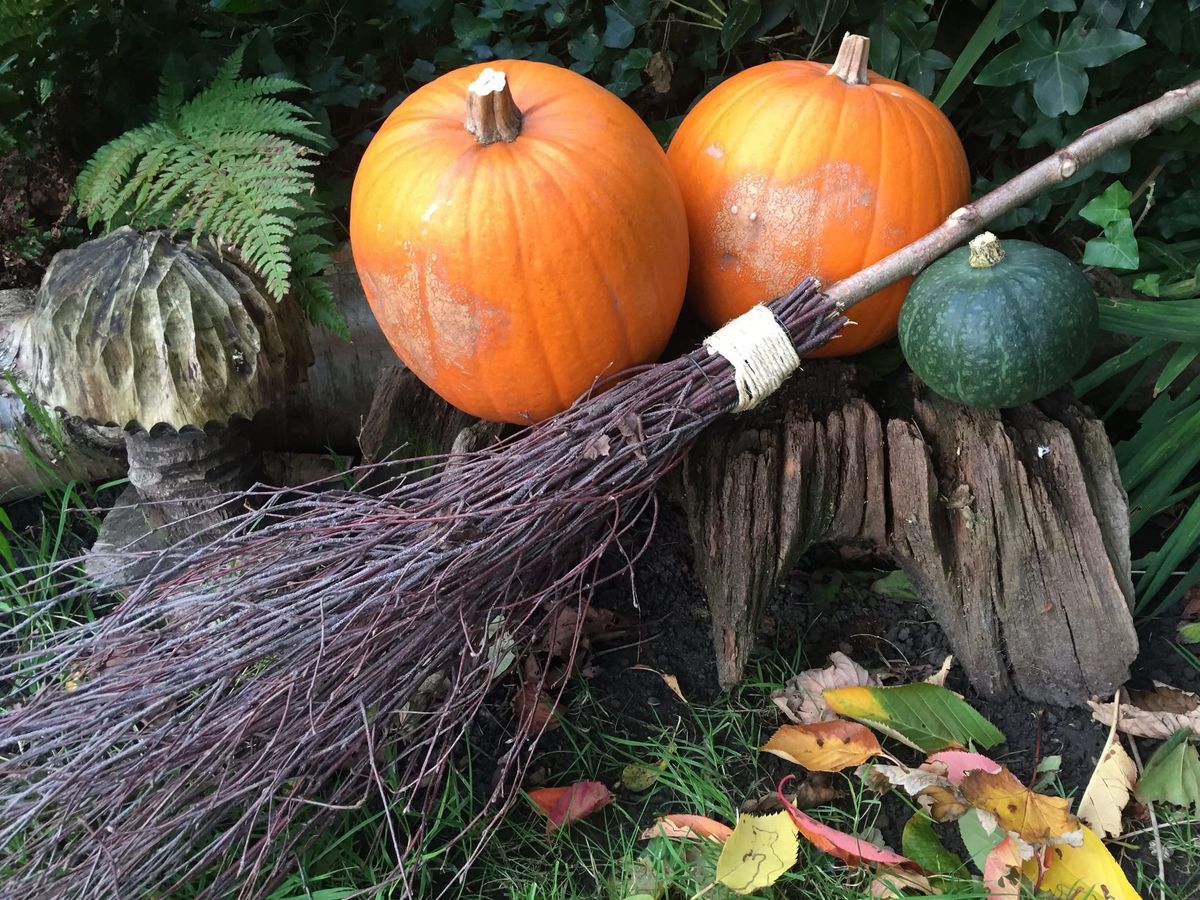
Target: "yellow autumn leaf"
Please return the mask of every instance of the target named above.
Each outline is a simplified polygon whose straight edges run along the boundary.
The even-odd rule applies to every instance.
[[[1059,846],[1047,847],[1044,857],[1047,867],[1041,879],[1041,888],[1052,896],[1092,896],[1106,900],[1141,900],[1140,896],[1128,880],[1120,866],[1097,835],[1091,829],[1084,827],[1081,847]],[[1037,857],[1024,863],[1023,872],[1031,880],[1037,880]]]
[[[1106,748],[1089,782],[1078,808],[1078,817],[1101,836],[1115,836],[1121,833],[1122,813],[1128,803],[1137,775],[1135,764],[1118,740]]]
[[[746,894],[772,884],[785,872],[794,866],[798,857],[799,838],[797,828],[788,812],[784,810],[777,813],[759,816],[747,814],[740,815],[732,834],[726,839],[716,867],[716,880],[739,894]]]
[[[879,754],[881,750],[878,740],[868,728],[860,724],[843,720],[834,720],[803,725],[782,725],[760,749],[802,766],[810,771],[837,772],[853,766],[857,766]]]
[[[1025,786],[1006,768],[994,773],[983,770],[970,771],[964,775],[960,787],[963,797],[970,805],[992,813],[1003,829],[1018,836],[1027,843],[1036,846],[1066,843],[1078,846],[1082,826],[1079,820],[1069,812],[1070,801],[1064,798],[1035,793]]]

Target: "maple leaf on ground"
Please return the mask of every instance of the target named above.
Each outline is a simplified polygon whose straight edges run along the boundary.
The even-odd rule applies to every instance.
[[[594,813],[613,802],[613,796],[605,785],[594,781],[583,781],[568,786],[539,788],[528,792],[529,798],[538,812],[547,817],[547,832],[552,833],[560,828]]]
[[[977,770],[965,773],[960,788],[963,796],[970,805],[993,815],[1004,830],[1032,846],[1063,844],[1078,846],[1082,838],[1082,825],[1076,817],[1069,812],[1070,800],[1036,793],[1023,785],[1008,769],[1002,769],[998,774]]]
[[[833,720],[808,724],[781,726],[760,749],[780,757],[812,771],[835,772],[858,765],[882,752],[876,736],[863,725],[843,720]]]
[[[843,653],[836,651],[829,656],[829,665],[823,668],[815,668],[799,673],[787,681],[782,689],[775,691],[771,699],[793,723],[805,724],[835,719],[837,715],[830,711],[823,695],[823,691],[831,688],[879,685],[879,681],[866,670]]]

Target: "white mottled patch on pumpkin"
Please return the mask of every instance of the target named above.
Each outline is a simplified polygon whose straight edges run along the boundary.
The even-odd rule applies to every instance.
[[[724,148],[718,143],[711,144],[705,149],[705,153],[709,156],[718,159],[722,159],[725,155]]]
[[[772,297],[790,290],[807,272],[797,272],[797,259],[819,260],[823,252],[819,237],[827,222],[842,221],[868,210],[874,202],[874,185],[863,169],[844,161],[829,161],[814,172],[790,183],[776,183],[761,175],[748,174],[737,180],[723,195],[715,220],[713,235],[720,271],[745,271]],[[807,251],[801,257],[796,253],[799,246]]]

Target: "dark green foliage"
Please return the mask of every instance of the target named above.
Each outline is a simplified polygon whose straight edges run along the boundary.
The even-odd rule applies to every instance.
[[[905,300],[899,324],[900,342],[909,365],[938,394],[969,406],[1008,408],[1040,398],[1066,383],[1087,361],[1096,340],[1098,316],[1094,293],[1080,270],[1060,253],[1029,242],[1010,240],[1003,242],[1005,257],[991,267],[972,267],[969,248],[959,248],[931,265],[916,279]]]

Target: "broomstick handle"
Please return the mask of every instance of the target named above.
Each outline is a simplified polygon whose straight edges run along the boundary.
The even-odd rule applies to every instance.
[[[1114,148],[1139,140],[1163,125],[1200,109],[1200,84],[1199,80],[1167,92],[1162,96],[1086,131],[1075,141],[973,202],[956,210],[938,228],[865,269],[828,287],[825,293],[838,312],[843,312],[893,282],[917,274],[932,262],[976,234],[981,227],[1003,214],[1019,207],[1074,175],[1080,168],[1093,162]]]

